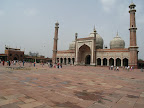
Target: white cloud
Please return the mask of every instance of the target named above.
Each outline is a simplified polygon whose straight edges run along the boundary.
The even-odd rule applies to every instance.
[[[4,15],[4,11],[2,10],[0,10],[0,16],[3,16]]]
[[[110,11],[111,7],[115,4],[116,0],[100,0],[102,4],[105,11],[108,12]]]
[[[29,8],[25,10],[24,9],[24,14],[28,16],[35,16],[37,14],[37,10],[33,8]]]

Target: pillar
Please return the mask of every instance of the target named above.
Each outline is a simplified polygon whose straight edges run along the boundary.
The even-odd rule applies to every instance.
[[[103,59],[101,59],[101,66],[103,66]]]
[[[66,66],[68,63],[68,58],[66,58]]]
[[[109,66],[109,59],[107,59],[107,66]]]
[[[123,67],[123,59],[121,59],[121,67]]]
[[[116,59],[114,59],[114,66],[116,66]]]

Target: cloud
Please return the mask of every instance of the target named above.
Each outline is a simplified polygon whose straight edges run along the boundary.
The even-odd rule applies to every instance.
[[[37,14],[37,10],[33,8],[29,8],[25,10],[24,9],[24,14],[28,16],[35,16]]]
[[[4,15],[4,11],[2,10],[0,10],[0,16],[3,16]]]
[[[105,11],[108,12],[110,11],[111,7],[115,4],[116,0],[100,0],[102,4]]]

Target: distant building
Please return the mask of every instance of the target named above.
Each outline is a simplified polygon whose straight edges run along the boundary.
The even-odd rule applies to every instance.
[[[4,61],[2,60],[6,61],[10,61],[8,60],[13,61],[13,60],[24,61],[22,60],[29,62],[35,62],[35,59],[37,63],[44,62],[44,63],[53,61],[50,59],[52,58],[45,58],[44,56],[40,55],[37,53],[31,53],[30,51],[29,55],[24,55],[24,51],[19,50],[21,49],[13,48],[5,47],[5,53],[4,54],[0,54],[0,61]]]
[[[5,54],[0,54],[0,59],[2,60],[6,60],[4,61],[9,60],[16,60],[23,61],[24,57],[24,51],[19,50],[21,49],[13,48],[5,47]]]

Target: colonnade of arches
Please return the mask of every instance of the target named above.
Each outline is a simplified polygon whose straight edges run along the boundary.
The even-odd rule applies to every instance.
[[[99,58],[96,60],[96,65],[103,66],[113,66],[111,65],[116,66],[128,66],[128,62],[129,62],[127,58],[122,59],[118,58],[115,59],[111,58],[110,59],[104,58],[103,59]]]
[[[65,65],[70,64],[74,65],[75,59],[76,58],[57,58],[57,62],[58,62]]]

